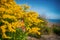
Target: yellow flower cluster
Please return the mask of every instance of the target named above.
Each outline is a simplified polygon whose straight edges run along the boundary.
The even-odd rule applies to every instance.
[[[20,21],[9,23],[6,21],[2,20],[3,24],[4,23],[6,24],[0,27],[0,28],[2,31],[2,37],[4,38],[8,38],[10,37],[6,36],[5,32],[7,31],[12,32],[16,32],[15,28],[16,29],[17,28],[24,27],[25,24],[21,21]],[[7,28],[9,29],[6,29]]]
[[[25,26],[24,22],[20,21],[16,21],[18,22],[12,23],[13,28],[16,27],[21,28],[19,27],[24,27]]]
[[[26,20],[30,23],[28,23],[31,27],[32,23],[36,25],[41,22],[45,22],[44,21],[39,19],[38,16],[39,16],[38,13],[34,12],[30,12],[26,13],[24,17],[25,17],[25,21]]]
[[[6,18],[13,19],[16,21],[17,21],[17,20],[15,16],[13,16],[5,14],[2,16],[4,20]]]
[[[39,32],[40,28],[36,27],[34,27],[28,30],[30,31],[28,33],[36,34],[40,35],[42,33]]]
[[[5,38],[11,38],[9,37],[4,33],[8,30],[5,29],[7,28],[6,25],[1,26],[0,28],[2,31],[2,37]]]
[[[4,10],[6,9],[1,7],[0,10],[0,12],[3,11],[1,12],[6,11]]]

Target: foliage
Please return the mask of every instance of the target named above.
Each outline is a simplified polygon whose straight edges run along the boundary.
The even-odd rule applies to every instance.
[[[10,39],[6,38],[0,38],[2,40],[27,40],[26,37],[27,37],[27,33],[22,31],[22,29],[21,28],[17,28],[15,33],[14,31],[13,33],[11,32],[7,32],[5,33],[11,37]]]
[[[53,28],[53,32],[58,35],[60,35],[60,26],[54,26]]]
[[[41,25],[40,29],[41,27],[41,31],[42,35],[46,34],[50,34],[51,32],[51,28],[46,25],[47,26],[42,25],[44,26]]]

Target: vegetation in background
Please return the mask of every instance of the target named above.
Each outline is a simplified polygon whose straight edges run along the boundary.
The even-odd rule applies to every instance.
[[[60,26],[58,26],[54,25],[53,27],[53,31],[56,35],[60,35]]]

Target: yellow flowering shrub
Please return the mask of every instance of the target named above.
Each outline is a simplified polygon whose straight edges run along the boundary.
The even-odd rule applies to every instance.
[[[16,32],[16,28],[20,28],[21,27],[27,29],[30,29],[28,31],[30,32],[28,33],[35,33],[40,35],[40,32],[37,30],[41,30],[37,27],[32,26],[34,27],[31,26],[33,25],[38,25],[38,23],[43,22],[45,22],[41,20],[37,17],[39,17],[38,13],[29,11],[26,11],[24,10],[29,8],[29,7],[25,5],[24,6],[24,7],[21,6],[16,4],[14,0],[0,0],[0,32],[3,38],[10,38],[7,34],[6,36],[6,32]],[[26,29],[25,32],[26,31],[27,31]],[[23,9],[24,8],[26,9]],[[28,27],[29,27],[30,28],[28,28]]]

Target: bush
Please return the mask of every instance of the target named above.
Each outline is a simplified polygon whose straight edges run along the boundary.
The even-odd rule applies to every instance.
[[[26,36],[24,35],[29,32],[31,33],[32,32],[33,33],[34,32],[35,34],[39,34],[40,35],[40,32],[39,32],[40,28],[38,26],[39,25],[39,22],[41,24],[41,22],[45,22],[37,17],[39,17],[39,14],[35,12],[26,10],[29,9],[29,6],[26,5],[24,5],[23,8],[22,5],[17,5],[14,0],[0,0],[0,39],[2,39],[2,40],[9,40],[10,39],[10,40],[25,40],[25,38]],[[25,32],[21,31],[25,29],[29,29],[29,30],[25,30]],[[16,28],[22,28],[22,29],[16,29]],[[27,32],[27,31],[29,31]],[[36,27],[36,28],[35,28]],[[29,28],[30,28],[30,29]],[[26,32],[26,33],[25,32]],[[18,38],[18,39],[17,39]]]
[[[44,27],[44,29],[43,27],[41,31],[42,35],[49,34],[51,33],[51,28],[47,27]]]
[[[60,35],[60,27],[56,26],[57,27],[53,27],[53,32],[58,35]]]

